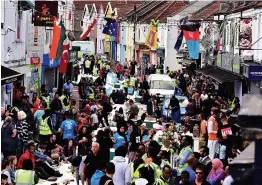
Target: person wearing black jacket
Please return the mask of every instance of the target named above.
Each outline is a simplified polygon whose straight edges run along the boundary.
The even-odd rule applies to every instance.
[[[170,102],[169,106],[171,110],[171,116],[172,120],[173,120],[177,123],[181,122],[180,121],[180,107],[178,99],[174,96],[172,96],[171,100],[170,98]]]
[[[112,179],[115,172],[115,167],[114,163],[110,162],[106,164],[106,175],[102,176],[100,180],[99,185],[114,185],[114,184]]]
[[[217,133],[217,137],[219,140],[220,145],[219,154],[219,158],[222,160],[227,159],[229,154],[229,143],[230,145],[228,138],[229,135],[233,135],[233,131],[232,126],[228,124],[228,121],[226,117],[222,117],[221,119],[221,123],[222,123],[219,128]]]
[[[110,132],[111,132],[110,128],[105,128],[104,133],[103,131],[103,136],[101,137],[99,141],[100,149],[99,151],[100,153],[101,160],[109,162],[110,158],[110,148],[113,148],[113,142],[111,138]]]

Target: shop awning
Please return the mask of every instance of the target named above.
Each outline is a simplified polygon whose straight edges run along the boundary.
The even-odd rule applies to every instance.
[[[254,164],[255,160],[255,142],[252,142],[240,155],[235,158],[229,163],[230,165],[239,164]]]
[[[218,67],[214,66],[208,66],[195,71],[198,73],[204,74],[203,75],[211,78],[219,83],[230,82],[235,82],[233,81],[241,80],[242,78],[241,76],[233,73],[234,72],[227,71]]]
[[[10,69],[3,66],[1,66],[1,79],[2,81],[8,79],[14,78],[23,75],[15,71]]]

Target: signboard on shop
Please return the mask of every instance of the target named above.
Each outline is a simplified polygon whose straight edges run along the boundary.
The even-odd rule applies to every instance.
[[[252,81],[262,81],[262,66],[249,66],[248,79]]]
[[[30,57],[30,65],[37,66],[41,65],[40,64],[40,57]]]
[[[35,1],[35,12],[34,25],[37,26],[46,26],[53,27],[54,19],[58,14],[58,1]]]

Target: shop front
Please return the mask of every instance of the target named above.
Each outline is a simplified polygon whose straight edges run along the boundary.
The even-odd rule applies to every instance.
[[[42,69],[41,80],[41,84],[45,84],[48,91],[49,92],[51,92],[53,89],[58,87],[59,75],[59,67],[60,61],[58,60],[50,60],[48,54],[44,54],[43,57]]]
[[[10,69],[3,66],[1,66],[1,107],[2,107],[6,108],[8,105],[12,106],[13,104],[13,97],[15,93],[17,85],[18,84],[20,83],[21,86],[23,86],[23,75],[15,71]]]

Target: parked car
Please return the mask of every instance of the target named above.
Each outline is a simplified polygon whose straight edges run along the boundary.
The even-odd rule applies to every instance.
[[[173,97],[171,96],[167,96],[163,102],[163,107],[162,105],[161,113],[163,118],[171,118],[171,110],[168,110],[170,102],[170,99]],[[188,103],[188,98],[185,96],[177,96],[175,97],[179,100],[180,108],[181,119],[185,116],[186,112],[186,107],[189,102]]]

